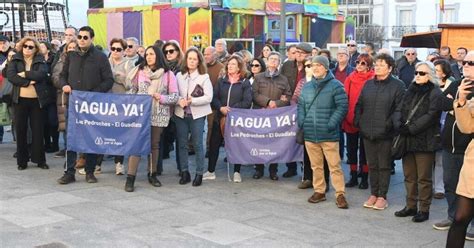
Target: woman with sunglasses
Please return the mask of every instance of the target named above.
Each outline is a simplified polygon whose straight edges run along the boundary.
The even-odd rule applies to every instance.
[[[250,65],[250,74],[248,78],[249,79],[249,83],[252,85],[255,79],[255,75],[266,71],[266,65],[262,58],[255,58],[250,62],[249,67]]]
[[[358,99],[366,82],[374,77],[374,72],[372,69],[373,60],[369,54],[364,53],[359,55],[356,61],[356,69],[345,79],[344,86],[348,96],[349,106],[348,112],[343,122],[342,126],[347,138],[347,162],[350,166],[350,180],[344,185],[347,187],[353,187],[359,185],[360,189],[368,189],[368,173],[369,171],[366,159],[363,141],[358,128],[354,126],[355,107]],[[361,168],[361,181],[358,185],[358,163]]]
[[[177,76],[179,92],[179,101],[175,108],[175,120],[177,131],[177,139],[179,158],[179,167],[181,170],[181,176],[179,184],[183,185],[189,183],[191,179],[188,166],[188,136],[190,132],[195,154],[196,174],[192,186],[200,186],[202,183],[204,167],[203,134],[206,116],[212,112],[210,105],[213,97],[213,91],[212,84],[209,77],[203,56],[196,47],[191,47],[186,52],[181,72]]]
[[[43,138],[43,127],[42,108],[53,102],[50,96],[51,86],[47,79],[48,75],[48,68],[43,56],[39,53],[39,44],[34,38],[24,37],[19,43],[22,50],[14,55],[7,70],[7,75],[8,79],[13,85],[12,101],[14,105],[15,111],[16,130],[17,138],[17,160],[18,170],[23,170],[27,168],[29,156],[27,141],[28,122],[30,125],[32,137],[31,152],[31,162],[36,163],[39,168],[46,169],[50,169],[46,162]]]
[[[438,85],[434,65],[430,62],[419,62],[415,67],[415,78],[413,83],[409,87],[400,104],[398,105],[395,117],[395,126],[398,127],[400,134],[406,137],[406,154],[402,157],[402,161],[405,180],[404,180],[407,193],[406,200],[406,205],[402,210],[395,212],[395,216],[402,217],[413,216],[412,222],[422,222],[429,219],[429,213],[432,197],[432,168],[435,158],[435,152],[440,146],[439,140],[440,130],[440,112],[437,105],[438,99],[442,93]]]
[[[224,77],[219,78],[218,82],[214,91],[214,96],[212,100],[212,105],[213,109],[217,110],[214,122],[207,125],[213,125],[211,134],[209,152],[208,171],[204,174],[203,179],[215,179],[215,169],[219,154],[220,145],[224,139],[224,131],[222,126],[225,122],[226,115],[234,108],[240,108],[247,109],[251,107],[252,99],[252,87],[246,77],[247,71],[243,59],[236,55],[230,56],[224,69],[225,73]],[[240,173],[241,164],[235,164],[233,181],[236,183],[240,183],[242,181]]]
[[[171,118],[171,114],[172,106],[178,101],[178,90],[175,75],[167,66],[162,51],[158,48],[150,45],[145,52],[145,57],[141,64],[130,71],[127,76],[126,80],[128,87],[131,87],[129,94],[138,94],[149,95],[153,97],[153,101],[151,119],[151,157],[148,157],[148,180],[151,185],[155,187],[160,187],[161,183],[157,178],[157,164],[159,152],[159,145],[161,134]],[[140,156],[130,155],[128,163],[128,173],[125,186],[125,191],[130,192],[134,191],[134,184],[138,166],[140,162]]]
[[[177,75],[181,69],[181,65],[183,61],[183,54],[177,42],[173,41],[167,41],[163,46],[162,50],[169,69],[174,72],[175,75]]]

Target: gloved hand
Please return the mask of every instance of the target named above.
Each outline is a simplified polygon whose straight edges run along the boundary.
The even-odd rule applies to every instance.
[[[399,128],[400,134],[405,135],[410,135],[410,133],[408,125],[404,124],[401,126],[400,125],[400,130]]]

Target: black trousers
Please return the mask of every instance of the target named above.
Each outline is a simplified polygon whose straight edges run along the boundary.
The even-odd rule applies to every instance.
[[[31,162],[39,164],[43,164],[46,163],[43,135],[43,127],[44,127],[41,108],[37,98],[25,98],[19,97],[18,104],[14,104],[15,112],[15,118],[17,138],[17,165],[22,166],[26,166],[29,160],[29,155],[27,142],[28,122],[30,125],[32,135],[31,154]]]
[[[367,164],[365,152],[364,143],[362,138],[359,134],[359,132],[355,133],[346,133],[347,139],[347,164],[351,165],[352,164],[356,164],[363,165]]]
[[[364,139],[365,150],[370,173],[369,179],[371,190],[371,194],[375,196],[380,197],[386,198],[388,191],[390,183],[390,175],[392,158],[391,157],[391,147],[392,141],[391,139],[381,140],[372,140]]]
[[[219,154],[220,145],[221,145],[223,140],[224,140],[220,127],[219,122],[215,121],[214,122],[210,124],[212,125],[211,134],[209,144],[208,170],[210,172],[214,172],[215,170]],[[235,164],[234,167],[234,172],[239,172],[240,174],[240,169],[241,165],[239,164]]]

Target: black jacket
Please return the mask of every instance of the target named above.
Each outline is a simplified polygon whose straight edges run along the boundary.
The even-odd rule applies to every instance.
[[[400,80],[401,80],[405,83],[406,89],[410,86],[413,81],[415,74],[415,65],[421,61],[417,59],[411,64],[408,62],[405,56],[401,57],[398,61],[397,59],[396,68],[396,72]]]
[[[211,103],[212,108],[217,111],[215,121],[219,120],[221,116],[220,107],[227,106],[228,96],[229,98],[229,107],[234,108],[250,109],[252,102],[252,87],[248,79],[242,77],[237,83],[231,84],[228,80],[228,76],[218,78],[218,81],[214,90],[214,94],[213,99]]]
[[[13,57],[8,66],[7,71],[7,77],[9,81],[13,84],[12,101],[14,103],[18,103],[20,92],[20,88],[29,86],[31,81],[35,81],[34,85],[38,98],[41,107],[42,107],[55,102],[55,98],[51,97],[55,95],[55,90],[48,78],[50,76],[48,73],[48,67],[42,55],[37,54],[33,59],[30,71],[25,71],[25,65],[24,58],[22,53],[16,53]],[[21,72],[25,72],[25,78],[16,75]]]
[[[106,55],[99,51],[92,45],[85,54],[75,51],[68,52],[65,60],[63,69],[60,75],[60,82],[61,86],[70,85],[73,90],[89,91],[96,92],[106,92],[110,90],[114,84],[114,80],[110,64]]]
[[[356,127],[360,129],[361,135],[365,138],[371,140],[390,139],[394,137],[395,133],[394,126],[394,114],[398,105],[401,101],[405,92],[405,86],[403,82],[391,75],[382,81],[374,79],[367,81],[363,88],[358,100],[355,110],[354,123]]]
[[[441,112],[437,106],[439,97],[443,94],[439,87],[430,82],[423,85],[412,83],[405,94],[401,103],[398,107],[395,116],[396,119],[395,126],[399,127],[407,121],[408,116],[424,95],[426,95],[412,116],[407,125],[410,134],[406,136],[407,138],[407,151],[412,152],[433,152],[440,149],[440,118]]]
[[[454,115],[447,112],[444,127],[441,133],[441,140],[442,148],[447,151],[451,153],[458,154],[464,154],[465,151],[468,145],[474,137],[474,134],[465,134],[461,133],[457,125],[456,120]],[[453,99],[446,97],[449,95],[456,99],[458,96],[458,88],[462,80],[456,80],[450,84],[448,88],[444,91],[442,96],[439,100],[439,106],[440,110],[445,111],[453,111]]]
[[[286,77],[290,86],[291,90],[291,93],[294,94],[295,89],[298,82],[296,82],[296,78],[298,73],[297,61],[295,60],[291,61],[287,61],[282,65],[280,70],[281,74],[282,75]],[[305,75],[305,71],[304,74],[302,75]],[[304,66],[303,69],[304,71]]]

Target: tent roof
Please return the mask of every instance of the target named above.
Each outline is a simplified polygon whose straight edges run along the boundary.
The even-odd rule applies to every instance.
[[[435,31],[433,32],[423,32],[405,35],[403,37],[401,41],[400,47],[410,47],[435,48],[439,48],[441,44],[441,31]]]

